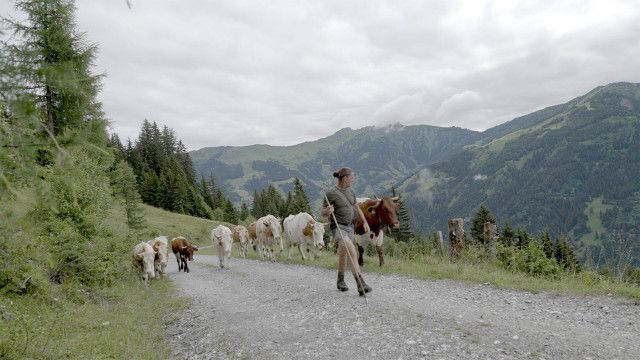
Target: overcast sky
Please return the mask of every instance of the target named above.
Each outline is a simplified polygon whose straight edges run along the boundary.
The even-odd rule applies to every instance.
[[[144,118],[172,128],[190,151],[208,146],[264,144],[290,145],[325,137],[344,127],[384,126],[392,123],[455,126],[481,131],[539,109],[567,101],[601,85],[619,81],[640,82],[640,6],[636,0],[572,1],[324,1],[205,1],[131,0],[131,9],[125,0],[78,0],[77,27],[86,34],[86,40],[100,45],[95,72],[106,74],[100,99],[111,122],[111,131],[119,134],[122,140],[135,139]],[[3,0],[0,9],[5,16],[11,7]]]

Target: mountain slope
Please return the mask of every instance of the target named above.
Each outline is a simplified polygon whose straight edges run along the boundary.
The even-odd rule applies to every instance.
[[[218,147],[201,149],[190,153],[197,173],[207,176],[213,172],[217,182],[223,183],[233,201],[249,200],[254,189],[260,191],[271,182],[285,192],[291,189],[293,178],[297,177],[301,179],[310,198],[317,200],[323,191],[334,184],[331,174],[335,169],[344,166],[352,167],[359,175],[355,187],[359,194],[371,196],[387,193],[392,185],[414,173],[423,166],[447,159],[450,155],[461,150],[463,146],[479,139],[480,133],[460,128],[444,128],[424,125],[414,126],[404,126],[397,124],[382,128],[368,127],[356,130],[345,128],[326,138],[291,146],[279,146],[257,145],[238,147]]]
[[[488,130],[482,134],[483,139],[445,161],[424,168],[401,186],[408,195],[416,226],[425,231],[441,230],[450,217],[471,218],[483,202],[500,219],[506,219],[530,231],[547,230],[556,235],[565,234],[578,239],[584,246],[596,246],[609,240],[602,232],[615,230],[627,233],[636,233],[640,218],[640,181],[636,180],[640,172],[640,84],[618,83],[595,89],[589,93],[562,105],[554,106]]]

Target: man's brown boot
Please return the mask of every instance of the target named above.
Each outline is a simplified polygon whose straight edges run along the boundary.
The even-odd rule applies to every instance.
[[[360,296],[362,296],[366,293],[372,292],[372,288],[370,287],[365,283],[363,278],[361,274],[354,274],[354,277],[356,281],[357,285],[357,289]]]
[[[348,288],[344,280],[344,273],[340,272],[338,273],[337,282],[337,289],[341,291],[348,291]]]

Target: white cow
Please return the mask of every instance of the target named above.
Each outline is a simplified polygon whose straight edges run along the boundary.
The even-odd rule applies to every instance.
[[[283,250],[282,229],[279,220],[272,215],[267,215],[262,217],[256,221],[256,231],[258,246],[258,250],[263,260],[265,250],[270,260],[275,261],[274,246],[279,244],[280,250],[281,252]]]
[[[284,235],[286,243],[288,259],[291,259],[291,246],[297,245],[303,259],[306,260],[303,247],[307,247],[307,249],[313,249],[313,257],[315,258],[319,257],[319,253],[316,249],[324,247],[324,242],[323,237],[326,224],[315,221],[312,216],[304,212],[302,212],[296,215],[290,215],[283,221]]]
[[[154,262],[155,276],[163,276],[166,274],[166,270],[168,259],[168,238],[165,236],[159,236],[147,242],[153,249],[156,254],[155,257]]]
[[[248,248],[249,244],[249,233],[247,228],[241,225],[237,225],[233,230],[233,242],[239,244],[240,253],[243,258],[246,258]]]
[[[224,261],[230,259],[233,240],[232,239],[232,234],[231,230],[227,227],[223,225],[220,225],[211,231],[211,238],[213,242],[213,245],[217,247],[217,254],[219,259],[220,265],[220,269],[225,267]]]
[[[150,278],[155,278],[154,265],[154,259],[156,254],[153,249],[150,245],[144,242],[140,242],[140,243],[134,246],[132,253],[132,260],[133,264],[137,269],[142,271],[144,283],[147,287]]]

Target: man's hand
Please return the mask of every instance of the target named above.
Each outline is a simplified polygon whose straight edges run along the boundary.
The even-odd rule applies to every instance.
[[[328,217],[334,212],[334,208],[332,205],[328,205],[328,206],[321,209],[321,214],[327,217]]]

